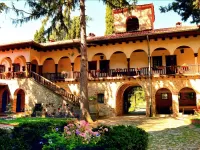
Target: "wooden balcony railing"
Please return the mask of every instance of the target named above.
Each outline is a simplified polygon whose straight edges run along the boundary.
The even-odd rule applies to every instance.
[[[88,73],[88,78],[100,78],[109,77],[134,76],[148,76],[148,67],[143,67],[141,68],[130,68],[129,70],[126,68],[111,69],[107,71],[97,70],[90,70]],[[150,75],[152,76],[169,75],[193,75],[200,74],[200,65],[189,65],[187,66],[167,66],[151,67]],[[56,73],[43,73],[43,76],[48,79],[52,81],[61,81],[75,79],[79,79],[80,77],[80,72],[74,71],[76,72],[67,72],[64,74],[60,73],[54,74]]]
[[[64,97],[66,101],[74,105],[75,106],[79,106],[80,97],[79,97],[67,92],[66,90],[60,87],[51,81],[45,78],[34,72],[31,72],[30,75],[35,81],[51,90],[56,93]]]
[[[4,73],[0,73],[0,79],[6,79],[19,78],[26,78],[26,72],[2,72]]]

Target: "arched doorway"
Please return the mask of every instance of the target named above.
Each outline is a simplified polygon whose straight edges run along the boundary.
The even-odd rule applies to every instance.
[[[23,90],[21,89],[20,89],[16,92],[15,97],[16,95],[16,112],[24,112],[25,106],[25,94]]]
[[[161,89],[160,89],[156,92],[155,96],[156,102],[156,113],[159,114],[169,114],[171,113],[172,101],[172,94],[169,89],[163,88]]]
[[[8,90],[5,90],[2,95],[2,112],[5,112],[6,110],[7,103],[8,105],[10,101],[9,97],[9,93]]]
[[[190,106],[196,106],[196,92],[191,88],[186,87],[180,90],[178,98],[179,98],[179,107],[180,112],[182,109],[180,109],[181,107]],[[194,111],[195,110],[191,109],[186,110],[185,108],[184,113],[194,113]]]
[[[139,114],[144,115],[145,115],[146,111],[144,110],[146,110],[146,106],[145,95],[144,91],[141,86],[132,86],[128,87],[124,92],[123,97],[123,113],[126,114],[130,114],[135,115],[133,114],[141,115]]]

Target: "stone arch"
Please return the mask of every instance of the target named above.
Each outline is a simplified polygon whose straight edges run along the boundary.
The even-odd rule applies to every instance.
[[[15,112],[25,112],[25,91],[24,90],[19,88],[20,89],[16,89],[14,93],[13,108]]]
[[[12,61],[10,57],[6,57],[1,60],[1,65],[5,66],[4,67],[4,71],[6,72],[11,71]]]
[[[156,114],[169,114],[171,113],[172,103],[172,92],[167,88],[161,88],[157,90],[155,94],[155,100],[156,110]]]
[[[110,58],[110,63],[109,67],[110,69],[123,68],[121,69],[126,68],[127,68],[127,58],[125,53],[121,51],[117,51],[113,53]]]
[[[38,73],[39,71],[38,65],[38,61],[36,59],[32,59],[34,60],[31,60],[31,71]]]
[[[55,63],[53,59],[52,58],[48,58],[43,62],[42,73],[55,73]]]
[[[148,67],[148,57],[147,53],[143,50],[142,49],[138,49],[136,50],[135,50],[131,53],[130,58],[130,68],[137,68]]]
[[[135,31],[139,29],[139,19],[135,16],[129,16],[128,18],[127,16],[126,23],[126,31],[128,32]]]
[[[7,106],[10,102],[10,92],[8,88],[8,86],[0,86],[0,112],[5,112],[7,108],[6,109]]]
[[[20,55],[22,56],[15,57],[14,61],[12,65],[13,65],[13,71],[16,72],[21,71],[25,71],[26,64],[26,60],[24,56]]]
[[[66,72],[72,71],[71,61],[69,57],[68,56],[64,56],[60,58],[58,62],[58,71],[59,73],[63,71],[68,71]]]
[[[180,89],[178,97],[179,101],[179,107],[182,106],[196,106],[196,96],[197,98],[196,93],[196,92],[193,88],[187,87],[183,87],[185,88]]]
[[[123,115],[123,110],[124,112],[123,107],[123,96],[126,89],[131,86],[140,86],[142,87],[139,83],[135,82],[128,82],[123,84],[117,89],[116,96],[116,105],[115,109],[116,111],[116,115],[119,116]]]
[[[184,45],[177,47],[174,51],[174,55],[176,55],[177,65],[178,66],[183,66],[188,65],[195,64],[194,51],[191,47]]]
[[[88,65],[88,69],[91,70],[103,70],[108,71],[109,69],[109,61],[107,59],[105,54],[103,53],[95,53],[97,54],[93,55],[92,60],[87,63],[89,63]]]
[[[151,54],[152,60],[152,66],[154,67],[161,66],[165,66],[169,65],[167,63],[167,58],[170,54],[170,51],[163,47],[159,47],[155,49],[154,49]]]

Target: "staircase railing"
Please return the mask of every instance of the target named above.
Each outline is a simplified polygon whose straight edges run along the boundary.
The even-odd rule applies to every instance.
[[[79,106],[80,97],[74,95],[68,92],[64,89],[60,87],[54,83],[40,75],[34,72],[31,72],[30,75],[35,81],[51,90],[52,91],[64,97],[66,101],[67,101],[73,105],[75,106]]]

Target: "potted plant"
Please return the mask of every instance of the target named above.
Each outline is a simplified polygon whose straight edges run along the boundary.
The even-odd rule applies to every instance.
[[[99,109],[97,100],[96,96],[90,96],[89,99],[89,106],[90,114],[93,120],[96,120],[98,118],[99,114]]]

